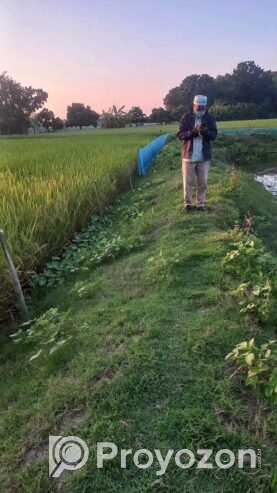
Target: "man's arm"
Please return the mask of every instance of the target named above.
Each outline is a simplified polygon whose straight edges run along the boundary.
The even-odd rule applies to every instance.
[[[179,140],[186,141],[187,141],[194,137],[199,136],[199,133],[195,127],[191,130],[190,129],[185,119],[185,116],[183,116],[180,121],[179,125],[179,129],[177,133],[176,132],[176,136]]]
[[[210,119],[209,126],[200,131],[201,136],[202,135],[204,140],[215,140],[217,136],[217,127],[215,119],[211,116],[210,115]]]

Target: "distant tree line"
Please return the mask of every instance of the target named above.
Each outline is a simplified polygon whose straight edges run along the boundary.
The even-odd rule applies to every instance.
[[[240,62],[231,74],[219,75],[215,78],[207,74],[198,75],[194,74],[187,77],[182,81],[180,85],[170,90],[164,99],[164,103],[166,110],[179,113],[189,109],[195,94],[204,94],[208,97],[209,109],[215,116],[219,120],[245,119],[266,118],[276,117],[277,113],[277,72],[265,71],[253,61],[248,61],[244,62]]]
[[[215,116],[217,120],[223,120],[269,118],[277,117],[277,72],[267,71],[256,65],[254,61],[246,61],[238,64],[231,74],[219,75],[214,78],[207,74],[195,74],[187,76],[179,86],[172,88],[164,98],[164,107],[153,108],[150,115],[146,116],[140,107],[134,106],[127,112],[124,105],[118,108],[114,105],[106,111],[103,110],[101,115],[82,103],[73,103],[67,107],[67,113],[65,121],[55,116],[53,112],[46,108],[41,109],[48,99],[48,94],[42,89],[35,89],[30,86],[26,88],[8,76],[7,72],[0,73],[0,133],[5,134],[26,133],[29,128],[37,129],[44,128],[48,131],[54,131],[67,127],[89,127],[117,128],[134,125],[140,126],[147,122],[165,124],[180,120],[181,115],[190,108],[195,94],[204,94],[208,96],[209,109]]]

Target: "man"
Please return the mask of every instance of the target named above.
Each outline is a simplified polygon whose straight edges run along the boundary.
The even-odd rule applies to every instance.
[[[177,134],[178,139],[183,141],[182,156],[182,167],[184,195],[184,203],[183,212],[190,212],[192,209],[192,194],[195,175],[197,179],[197,210],[203,212],[207,212],[205,205],[205,201],[207,186],[208,173],[211,156],[211,141],[216,139],[217,135],[217,126],[214,118],[207,110],[207,97],[202,95],[195,95],[192,109],[187,113],[182,116]]]

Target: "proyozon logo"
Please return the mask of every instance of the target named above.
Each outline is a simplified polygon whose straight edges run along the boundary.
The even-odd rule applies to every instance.
[[[75,436],[69,436],[65,437],[59,436],[49,436],[49,476],[55,478],[59,477],[63,470],[75,470],[79,469],[88,461],[89,451],[87,444],[80,438]]]
[[[176,465],[182,469],[187,469],[193,466],[197,460],[196,468],[209,469],[215,467],[226,469],[231,467],[236,464],[238,468],[244,468],[246,461],[252,469],[261,466],[261,449],[256,453],[254,449],[239,449],[236,457],[235,453],[228,449],[220,449],[213,458],[213,449],[197,449],[197,455],[200,459],[196,459],[194,453],[188,449],[183,449],[176,451],[173,449],[169,449],[166,454],[162,454],[159,449],[154,449],[154,453],[146,449],[139,449],[133,453],[133,449],[120,449],[120,468],[126,469],[127,465],[127,460],[132,461],[140,469],[146,469],[152,466],[155,458],[158,462],[159,468],[156,472],[157,477],[165,474],[170,461],[175,453],[174,460]],[[89,450],[87,445],[81,438],[74,436],[60,437],[62,436],[49,436],[49,476],[53,478],[59,477],[64,470],[75,470],[79,469],[87,462],[89,455]],[[97,442],[97,469],[102,469],[104,466],[104,461],[112,460],[119,455],[118,447],[113,442]]]

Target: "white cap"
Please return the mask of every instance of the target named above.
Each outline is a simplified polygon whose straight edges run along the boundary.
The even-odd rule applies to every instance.
[[[207,104],[207,97],[203,95],[196,95],[194,98],[194,99],[193,103],[196,104],[206,106]]]

